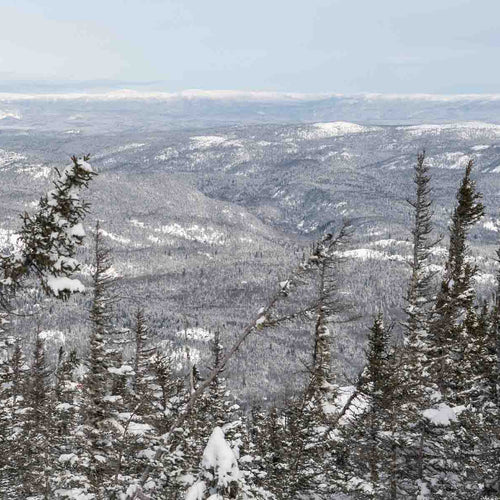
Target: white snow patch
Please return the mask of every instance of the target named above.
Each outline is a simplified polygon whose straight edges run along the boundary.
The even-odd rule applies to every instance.
[[[95,500],[95,495],[92,493],[86,493],[83,488],[73,488],[69,489],[58,489],[54,491],[58,499],[59,498],[74,500]]]
[[[106,154],[113,154],[136,149],[140,149],[146,145],[145,143],[129,143],[117,147],[106,151]]]
[[[423,411],[422,415],[426,418],[432,423],[436,425],[448,426],[453,422],[457,420],[457,415],[461,413],[465,408],[462,406],[452,408],[445,403],[441,403],[435,408],[431,408]]]
[[[52,276],[47,279],[47,285],[57,297],[61,292],[68,291],[72,293],[83,292],[85,289],[84,285],[77,279],[73,279],[66,277],[56,277]]]
[[[19,234],[7,229],[1,228],[0,226],[0,247],[8,246],[11,247],[15,247],[16,249],[20,249]]]
[[[30,170],[32,177],[36,179],[41,178],[48,178],[53,170],[50,167],[46,166],[35,166],[30,169]]]
[[[108,396],[104,396],[103,399],[104,402],[115,403],[122,400],[122,396],[116,395],[106,395]]]
[[[218,485],[222,487],[227,487],[232,481],[240,479],[241,475],[234,452],[226,441],[221,427],[215,427],[210,437],[203,454],[202,465],[206,470],[212,470],[216,474]]]
[[[266,323],[268,321],[266,316],[264,315],[260,317],[255,321],[255,326],[259,328],[259,327],[263,327]]]
[[[158,351],[163,353],[169,356],[172,361],[175,362],[174,369],[179,371],[185,369],[187,365],[188,353],[189,350],[189,359],[192,364],[198,364],[201,359],[201,354],[199,349],[190,346],[188,350],[184,347],[179,348],[175,348],[171,340],[163,340],[158,343]]]
[[[19,153],[8,151],[1,149],[0,150],[0,168],[10,166],[19,161],[28,159],[27,158],[27,157]]]
[[[63,454],[59,456],[58,461],[61,463],[68,463],[66,462],[75,463],[73,462],[77,459],[77,455],[73,453],[68,453],[70,454]]]
[[[306,128],[299,129],[297,135],[301,138],[310,140],[311,139],[317,139],[341,136],[352,134],[364,133],[373,130],[377,130],[379,127],[368,127],[348,122],[339,121],[335,122],[316,123]]]
[[[348,250],[343,252],[339,252],[339,255],[345,257],[358,259],[363,260],[386,260],[402,262],[406,262],[409,260],[407,258],[397,254],[391,255],[385,253],[377,250],[361,248],[360,249]]]
[[[204,500],[205,496],[206,487],[205,482],[201,481],[198,481],[198,482],[191,486],[188,490],[186,494],[185,500]]]
[[[106,231],[102,229],[100,229],[101,234],[106,237],[112,240],[120,243],[125,245],[130,243],[132,241],[128,238],[122,237]]]
[[[163,241],[161,239],[152,235],[148,235],[148,240],[155,244],[159,244]]]
[[[138,219],[131,219],[130,222],[133,226],[144,228],[145,227],[145,223],[137,220]]]
[[[194,143],[193,146],[199,149],[208,149],[212,147],[220,145],[225,142],[227,138],[223,136],[194,136],[196,137],[191,137],[191,141]]]
[[[0,110],[0,120],[2,120],[8,118],[13,118],[17,120],[19,120],[21,119],[21,115],[19,111],[14,111]]]
[[[471,157],[467,154],[460,151],[455,151],[451,152],[448,152],[434,156],[429,157],[427,160],[428,166],[432,168],[459,169],[463,169],[469,161]]]
[[[210,226],[206,227],[200,226],[196,224],[186,227],[184,227],[177,223],[172,223],[153,230],[159,232],[173,236],[183,238],[188,240],[211,244],[222,245],[225,243],[225,234],[217,230]]]
[[[54,330],[46,330],[39,333],[39,337],[40,339],[46,341],[50,341],[59,344],[65,344],[66,339],[64,333],[60,331]]]
[[[419,490],[419,492],[416,500],[427,500],[431,498],[431,492],[428,487],[427,483],[424,482],[419,479],[418,481],[417,479],[417,483]]]
[[[55,406],[56,411],[62,411],[64,412],[73,409],[73,405],[69,403],[60,403]],[[78,384],[74,383],[72,383],[76,385]]]
[[[179,338],[190,340],[209,341],[213,339],[213,333],[209,331],[199,327],[194,327],[178,331],[176,334]]]
[[[167,161],[173,158],[175,158],[179,157],[179,153],[175,148],[171,147],[167,147],[154,157],[154,160],[161,161]]]
[[[498,232],[499,230],[499,228],[498,221],[487,221],[483,223],[483,227],[491,231]]]
[[[152,460],[156,455],[156,451],[151,449],[146,449],[139,451],[137,455],[140,458],[145,458],[149,460]]]
[[[154,430],[154,429],[151,425],[143,423],[135,422],[130,422],[128,428],[128,433],[132,435],[144,435]]]
[[[472,139],[478,137],[486,136],[494,138],[500,137],[500,125],[483,122],[472,121],[470,122],[463,122],[443,124],[425,124],[413,126],[407,126],[397,127],[397,129],[405,131],[413,136],[421,136],[426,134],[439,135],[451,131],[463,139]]]
[[[128,376],[133,375],[135,374],[134,370],[131,366],[127,365],[123,365],[118,368],[112,367],[108,367],[108,372],[114,374],[122,376]]]
[[[371,246],[377,246],[385,248],[390,247],[397,245],[407,246],[411,246],[411,243],[406,241],[391,239],[379,239],[381,240],[377,240],[370,243]]]
[[[356,393],[356,386],[345,386],[340,388],[339,386],[336,398],[332,401],[323,403],[323,409],[326,414],[333,415],[337,414],[343,410],[349,401],[351,397]],[[344,415],[339,424],[343,425],[348,422],[349,422],[352,416],[360,414],[364,412],[368,404],[366,399],[362,394],[357,394],[351,401],[349,408],[345,409]]]

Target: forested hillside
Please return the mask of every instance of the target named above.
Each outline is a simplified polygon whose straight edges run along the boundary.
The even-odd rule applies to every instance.
[[[442,269],[446,258],[447,232],[455,191],[468,158],[474,158],[476,178],[486,206],[486,215],[471,231],[470,241],[480,270],[475,281],[480,298],[488,298],[495,281],[495,249],[497,245],[500,184],[498,142],[500,127],[487,123],[464,123],[403,126],[381,126],[336,122],[301,124],[267,124],[199,127],[164,129],[146,113],[139,114],[141,101],[129,103],[137,121],[135,130],[120,131],[120,113],[111,109],[104,113],[99,102],[89,101],[82,116],[64,115],[65,111],[81,106],[81,102],[49,100],[41,107],[60,116],[66,129],[54,132],[45,129],[43,114],[28,106],[35,121],[24,128],[24,118],[0,126],[0,167],[1,171],[0,202],[4,216],[0,222],[0,241],[7,247],[17,230],[20,213],[33,211],[40,193],[45,191],[71,151],[93,151],[93,165],[100,175],[87,195],[91,204],[86,226],[92,227],[99,218],[106,243],[113,251],[115,269],[120,275],[120,302],[116,305],[122,328],[131,328],[128,310],[147,305],[153,339],[176,350],[178,357],[183,357],[184,329],[220,330],[224,345],[230,343],[272,292],[275,283],[285,279],[290,269],[298,264],[315,239],[348,219],[353,229],[345,257],[343,291],[352,309],[345,314],[354,320],[335,329],[334,359],[338,360],[344,383],[351,384],[363,366],[367,329],[376,311],[382,310],[388,322],[401,321],[408,278],[408,262],[411,257],[410,208],[405,199],[412,197],[412,172],[416,152],[425,147],[432,174],[436,233],[445,237],[432,253],[432,265]],[[280,326],[248,349],[245,345],[227,370],[228,386],[244,401],[266,399],[276,403],[302,386],[311,338],[310,324],[301,323],[282,331]],[[66,339],[67,349],[85,350],[85,312],[89,307],[89,294],[82,294],[66,304],[51,303],[40,327]],[[210,358],[206,332],[189,339],[192,354],[204,368]],[[86,242],[80,256],[83,283],[90,281],[91,252]],[[259,380],[263,372],[269,382],[263,386]],[[25,328],[33,328],[28,317]]]
[[[359,313],[355,302],[367,303],[372,297],[346,293],[346,277],[363,280],[364,267],[353,264],[356,252],[382,252],[381,239],[373,250],[353,247],[363,227],[354,228],[331,208],[331,221],[313,244],[297,249],[273,273],[264,290],[256,290],[254,308],[228,336],[229,320],[218,328],[204,329],[202,321],[183,315],[181,301],[192,301],[205,314],[212,297],[199,294],[205,267],[197,282],[186,282],[178,310],[169,313],[183,321],[173,341],[154,334],[148,304],[148,279],[139,281],[130,275],[125,289],[108,241],[129,240],[147,226],[147,214],[133,220],[131,234],[111,234],[112,219],[99,221],[91,231],[83,229],[91,207],[86,200],[101,180],[87,158],[72,158],[72,165],[58,171],[52,189],[22,216],[2,255],[2,364],[0,392],[0,487],[5,498],[131,499],[135,498],[204,500],[208,499],[391,498],[497,498],[500,494],[499,400],[500,378],[500,273],[492,268],[493,282],[484,282],[478,295],[479,267],[470,241],[486,212],[472,159],[461,166],[446,237],[435,230],[435,197],[429,161],[422,152],[413,161],[405,256],[389,253],[387,259],[404,262],[400,299],[404,306],[398,321],[385,321],[380,299],[369,306],[373,323],[365,332],[368,346],[349,387],[344,380],[342,342]],[[181,232],[186,240],[217,249],[220,241],[237,250],[245,241],[247,228],[264,241],[273,234],[250,214],[221,211],[221,228],[170,224],[151,234],[162,239]],[[264,399],[269,379],[280,380],[267,371],[275,358],[284,367],[287,357],[300,353],[301,373],[290,370],[280,398]],[[237,401],[226,388],[227,369],[231,367],[233,378],[250,373],[260,396]],[[290,351],[277,348],[285,336],[303,340]],[[135,202],[127,192],[117,197],[122,211]],[[76,341],[68,343],[61,321],[77,330],[65,333]],[[175,182],[165,193],[168,200],[175,200]],[[228,299],[238,303],[237,289],[228,290]],[[183,198],[187,218],[193,198]],[[188,272],[179,268],[178,282],[182,283]],[[210,357],[200,357],[201,349],[209,349]],[[235,273],[236,257],[227,270]],[[244,364],[251,352],[252,367]]]

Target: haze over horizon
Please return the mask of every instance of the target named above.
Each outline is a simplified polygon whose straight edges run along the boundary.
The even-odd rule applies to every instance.
[[[0,57],[0,78],[5,86],[25,88],[31,85],[73,88],[98,87],[137,87],[175,92],[185,89],[221,89],[353,94],[362,92],[389,93],[469,94],[496,93],[500,91],[500,69],[490,63],[500,56],[500,38],[496,26],[500,5],[492,0],[443,0],[438,3],[427,0],[412,4],[388,0],[380,2],[313,0],[309,2],[287,1],[241,3],[222,0],[210,3],[194,0],[186,2],[149,0],[141,2],[113,0],[104,3],[90,0],[83,5],[55,0],[4,0],[0,6],[0,17],[3,21]]]
[[[59,97],[63,98],[103,97],[117,99],[146,99],[195,98],[258,100],[305,100],[312,101],[330,98],[350,98],[390,100],[394,99],[449,100],[457,100],[500,99],[500,90],[496,92],[377,92],[374,91],[340,92],[333,90],[321,92],[306,92],[291,90],[277,90],[262,88],[185,88],[173,90],[168,87],[168,82],[147,82],[100,80],[76,81],[66,80],[8,80],[0,81],[0,100],[20,100],[48,96],[55,98]]]

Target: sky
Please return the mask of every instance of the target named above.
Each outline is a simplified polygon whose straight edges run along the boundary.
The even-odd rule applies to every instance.
[[[263,90],[315,93],[320,92],[357,93],[364,92],[403,93],[500,93],[500,0],[492,0],[135,0],[0,0],[0,81],[32,80],[39,83],[51,81],[95,81],[122,87],[146,84],[159,90],[208,89]]]

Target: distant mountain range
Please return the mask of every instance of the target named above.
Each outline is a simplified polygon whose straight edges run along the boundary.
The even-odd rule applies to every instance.
[[[494,123],[500,123],[500,94],[433,95],[429,94],[356,94],[352,95],[334,94],[308,94],[253,91],[209,90],[191,90],[172,92],[135,89],[116,89],[108,90],[99,88],[92,92],[77,90],[71,92],[47,88],[37,92],[28,86],[23,93],[4,86],[0,91],[0,117],[14,116],[22,119],[24,126],[34,127],[41,126],[37,118],[42,111],[51,116],[51,120],[44,125],[46,129],[59,129],[64,121],[75,115],[92,120],[99,120],[99,114],[120,113],[124,119],[119,125],[121,130],[133,128],[133,116],[147,114],[141,118],[141,126],[152,130],[161,127],[204,125],[212,123],[275,123],[333,121],[350,121],[366,124],[409,124],[463,121],[484,121]],[[94,111],[85,113],[89,107]]]

